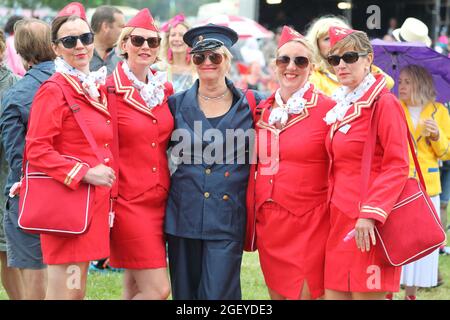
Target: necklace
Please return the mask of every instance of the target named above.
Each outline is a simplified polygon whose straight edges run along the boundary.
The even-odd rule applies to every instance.
[[[209,97],[201,95],[198,91],[198,96],[207,101],[212,100],[219,100],[225,97],[228,92],[228,88],[223,94],[215,97]]]

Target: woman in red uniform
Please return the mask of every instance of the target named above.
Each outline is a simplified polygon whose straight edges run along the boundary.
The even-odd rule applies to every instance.
[[[128,23],[123,30],[118,42],[124,58],[107,81],[107,85],[115,88],[118,119],[119,151],[119,194],[115,208],[115,217],[112,230],[110,263],[114,267],[126,269],[124,277],[124,299],[167,299],[170,293],[170,286],[166,269],[166,254],[163,230],[164,215],[170,180],[166,150],[173,128],[173,119],[167,104],[167,99],[173,92],[172,86],[166,82],[165,73],[156,72],[149,68],[156,61],[161,39],[149,9],[143,9],[133,18]]]
[[[48,264],[48,286],[46,299],[82,299],[85,295],[87,273],[89,261],[99,259],[109,255],[109,229],[108,218],[110,198],[110,189],[115,179],[115,174],[112,168],[112,155],[109,149],[113,138],[112,128],[109,124],[110,118],[105,95],[98,91],[97,84],[101,82],[101,77],[97,77],[95,73],[89,73],[89,61],[93,54],[93,34],[85,18],[84,9],[78,4],[69,4],[52,23],[52,36],[54,49],[58,57],[55,61],[56,73],[50,78],[51,82],[45,82],[38,91],[32,105],[26,143],[26,152],[29,163],[73,190],[83,183],[89,183],[95,186],[95,201],[91,223],[87,232],[75,237],[66,237],[42,234],[41,239],[44,264]],[[97,158],[75,119],[63,94],[63,90],[77,103],[81,113],[104,158],[104,163],[99,164]],[[67,155],[80,159],[91,167],[83,165],[74,160],[70,160],[62,155]],[[106,70],[101,70],[106,79]],[[72,15],[75,11],[79,15]],[[63,207],[60,214],[64,213]]]
[[[335,27],[329,29],[331,49],[328,61],[333,68],[342,86],[333,96],[337,104],[325,117],[326,122],[332,125],[330,132],[327,136],[327,149],[331,159],[329,188],[331,228],[326,250],[325,273],[325,298],[330,299],[384,299],[385,291],[399,291],[401,268],[383,264],[377,246],[374,230],[375,223],[383,224],[397,200],[408,178],[408,165],[407,124],[400,104],[395,96],[388,91],[384,77],[380,75],[373,75],[369,72],[373,59],[373,49],[367,36],[364,32]],[[373,108],[378,121],[376,146],[371,166],[371,177],[365,197],[361,199],[361,161],[365,142],[367,138],[371,116]]]
[[[255,125],[258,132],[259,147],[255,191],[256,229],[256,241],[259,253],[261,266],[271,299],[316,299],[324,294],[323,278],[323,269],[325,257],[325,246],[329,228],[329,218],[327,206],[328,162],[325,140],[329,127],[323,120],[324,116],[334,105],[333,101],[315,90],[308,80],[313,67],[311,62],[312,54],[311,46],[302,35],[291,28],[284,26],[278,46],[276,62],[276,72],[280,87],[273,95],[259,105],[262,112]],[[254,237],[254,229],[246,235]],[[255,223],[249,219],[250,224]]]

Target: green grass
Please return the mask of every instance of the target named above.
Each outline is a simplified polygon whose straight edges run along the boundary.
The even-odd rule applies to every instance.
[[[263,276],[260,268],[258,254],[259,253],[244,253],[241,272],[242,295],[244,300],[265,300],[269,299]],[[95,272],[89,274],[88,281],[87,299],[92,300],[116,300],[121,299],[122,281],[123,273],[110,272],[106,273],[101,273]],[[420,289],[417,295],[419,300],[450,300],[450,255],[444,256],[441,255],[439,260],[440,270],[445,282],[441,287],[429,289]],[[0,285],[0,300],[7,300],[7,295]],[[403,299],[404,294],[402,290],[401,292],[396,294],[395,299]],[[450,240],[450,232],[448,232],[448,237]]]
[[[257,253],[245,253],[243,258],[242,269],[242,291],[244,300],[262,300],[269,299],[260,267]],[[89,275],[88,286],[87,299],[92,300],[116,300],[121,298],[122,273],[100,273],[94,272]],[[440,256],[440,269],[445,280],[445,284],[441,287],[430,289],[420,289],[418,293],[418,299],[425,300],[450,300],[450,256]],[[6,293],[0,286],[0,300],[7,299]],[[396,294],[396,299],[403,299],[403,293]]]

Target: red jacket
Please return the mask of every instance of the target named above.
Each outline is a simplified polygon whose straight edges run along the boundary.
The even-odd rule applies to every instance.
[[[76,189],[89,168],[77,162],[66,158],[61,155],[66,155],[78,158],[93,167],[100,163],[75,119],[59,86],[51,82],[45,82],[36,93],[31,109],[28,130],[26,137],[26,151],[28,161],[38,169],[64,184],[72,189]],[[113,160],[110,148],[113,138],[111,119],[108,109],[106,96],[101,92],[100,102],[95,101],[85,94],[77,78],[59,73],[55,73],[50,79],[62,85],[64,91],[72,96],[82,112],[83,117],[97,144],[104,159],[104,164],[112,166]]]
[[[292,116],[284,128],[280,130],[268,124],[270,109],[274,105],[275,95],[260,103],[261,115],[256,124],[257,135],[258,161],[257,166],[253,165],[249,183],[247,208],[248,216],[247,225],[246,250],[255,250],[255,226],[256,214],[263,203],[270,199],[279,204],[297,216],[301,216],[317,206],[327,201],[328,181],[328,156],[325,146],[325,140],[329,127],[323,119],[328,111],[334,106],[335,102],[315,90],[312,84],[310,89],[306,92],[304,97],[307,101],[306,107],[301,114]]]
[[[152,109],[148,108],[137,90],[132,84],[121,67],[122,63],[119,63],[112,75],[108,77],[106,85],[115,87],[117,105],[119,141],[119,195],[127,200],[132,199],[159,184],[168,190],[170,183],[167,154],[167,146],[173,130],[173,118],[167,104],[167,97],[174,93],[172,87],[168,82],[166,85],[164,102]]]
[[[401,105],[395,96],[389,92],[385,85],[384,77],[376,76],[377,80],[367,93],[350,108],[343,120],[334,124],[327,136],[327,148],[331,161],[329,176],[330,180],[330,186],[329,197],[331,202],[351,218],[371,218],[384,223],[403,189],[408,177],[409,160],[408,156],[407,125]],[[366,198],[361,199],[361,162],[364,145],[367,137],[372,107],[375,103],[377,104],[375,113],[379,120],[377,141],[371,171],[371,177]]]

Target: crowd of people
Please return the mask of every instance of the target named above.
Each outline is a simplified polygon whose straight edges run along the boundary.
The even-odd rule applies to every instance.
[[[436,92],[430,72],[416,64],[403,68],[397,80],[374,65],[374,50],[366,32],[353,29],[343,18],[327,15],[311,21],[305,36],[287,25],[260,50],[257,39],[249,39],[237,50],[238,34],[230,28],[211,24],[192,28],[181,13],[159,27],[146,7],[127,22],[119,9],[109,6],[98,6],[89,23],[82,5],[74,1],[62,9],[50,25],[37,19],[13,17],[0,35],[0,129],[2,146],[0,177],[4,187],[0,234],[1,281],[10,299],[84,299],[91,260],[123,270],[123,299],[215,299],[238,300],[242,298],[240,273],[243,251],[258,251],[261,268],[271,300],[297,299],[391,299],[403,284],[407,301],[416,299],[418,287],[436,287],[444,282],[438,271],[439,250],[402,268],[384,263],[375,232],[376,226],[385,224],[408,178],[418,176],[408,148],[408,129],[413,137],[426,188],[437,212],[441,213],[442,228],[447,229],[447,207],[450,182],[440,172],[441,161],[450,160],[450,114],[444,105],[436,101]],[[73,192],[87,184],[95,190],[89,210],[88,229],[73,237],[54,232],[29,233],[19,224],[24,205],[24,167],[29,165]],[[361,189],[363,152],[373,118],[377,118],[376,138],[368,185]],[[393,40],[413,38],[429,45],[427,37],[413,37],[420,21],[409,17],[401,28],[391,30]],[[80,287],[67,286],[70,267],[80,271]],[[378,268],[376,285],[368,285],[373,266]],[[46,212],[55,217],[64,215],[64,204],[59,212]],[[397,81],[399,97],[389,91]]]

